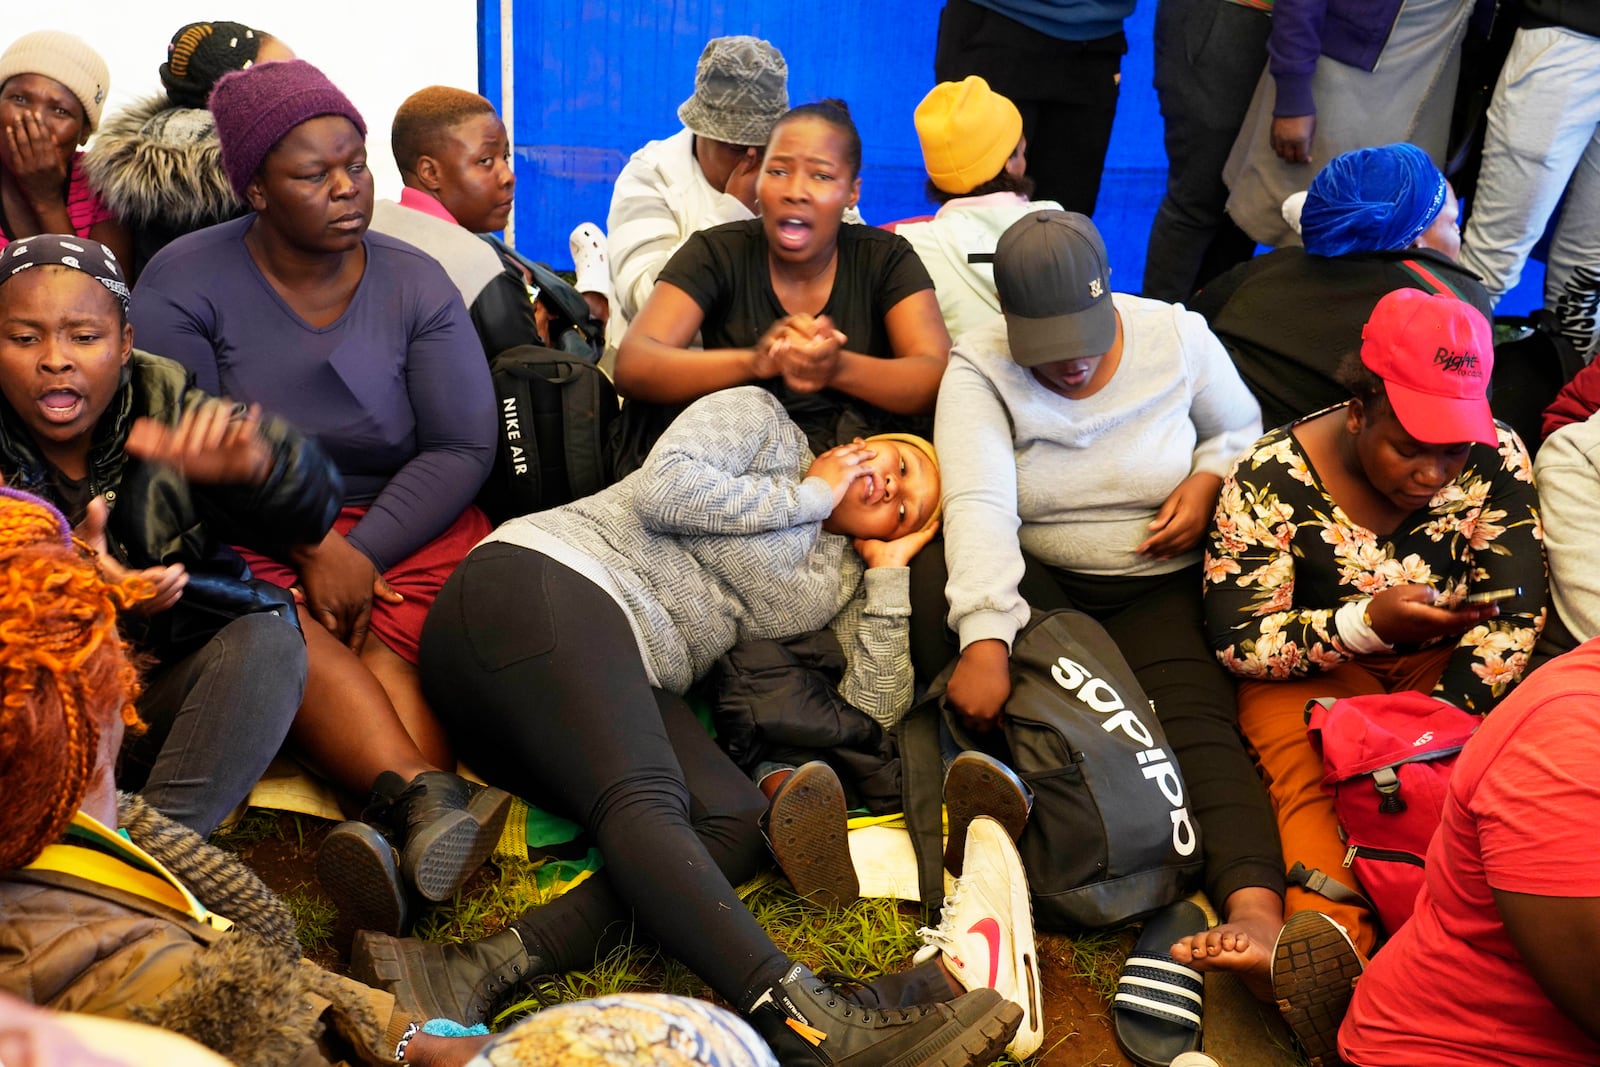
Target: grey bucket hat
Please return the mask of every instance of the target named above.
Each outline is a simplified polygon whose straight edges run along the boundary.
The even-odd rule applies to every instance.
[[[781,53],[767,41],[749,35],[713,38],[704,49],[697,66],[694,94],[677,109],[680,121],[697,135],[733,144],[751,146],[765,145],[772,126],[788,110],[787,65]]]

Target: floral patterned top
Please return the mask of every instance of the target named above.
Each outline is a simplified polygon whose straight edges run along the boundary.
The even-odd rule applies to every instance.
[[[1334,618],[1340,606],[1401,584],[1427,584],[1437,590],[1441,606],[1454,604],[1471,591],[1521,587],[1522,595],[1500,602],[1501,614],[1465,632],[1432,694],[1468,710],[1485,713],[1518,682],[1545,619],[1547,599],[1546,564],[1531,461],[1521,441],[1502,423],[1497,448],[1475,443],[1458,478],[1386,536],[1355,524],[1329,495],[1291,430],[1293,424],[1266,433],[1234,466],[1221,491],[1205,559],[1205,605],[1208,636],[1222,663],[1238,676],[1263,679],[1299,678],[1359,657],[1341,638]]]

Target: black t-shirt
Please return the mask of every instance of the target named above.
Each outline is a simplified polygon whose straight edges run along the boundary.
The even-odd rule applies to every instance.
[[[673,256],[657,278],[686,292],[703,311],[702,340],[705,348],[751,348],[775,321],[788,315],[771,286],[767,241],[760,219],[725,224],[695,233]],[[909,295],[933,288],[933,282],[910,244],[897,235],[866,225],[843,224],[838,234],[838,262],[832,291],[822,311],[847,338],[848,350],[879,358],[894,358],[884,316]],[[897,430],[925,432],[928,419],[894,415],[831,389],[811,394],[794,393],[776,379],[760,383],[776,395],[818,451],[855,436]]]

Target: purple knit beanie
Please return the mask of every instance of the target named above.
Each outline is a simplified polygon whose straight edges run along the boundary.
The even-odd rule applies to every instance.
[[[302,59],[256,65],[224,75],[216,84],[208,101],[221,146],[222,164],[235,194],[245,201],[247,186],[258,172],[267,154],[295,127],[310,119],[326,115],[340,115],[350,120],[365,139],[367,128],[355,106],[319,69]]]

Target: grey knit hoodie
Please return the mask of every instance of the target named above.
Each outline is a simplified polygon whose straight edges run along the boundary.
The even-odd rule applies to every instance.
[[[825,627],[852,597],[861,581],[862,563],[847,538],[821,530],[833,506],[832,490],[823,479],[805,477],[813,459],[802,433],[768,390],[747,386],[715,392],[692,403],[662,435],[641,469],[601,492],[568,505],[508,521],[486,539],[537,549],[603,582],[629,616],[656,685],[681,693],[738,640],[792,636]]]

